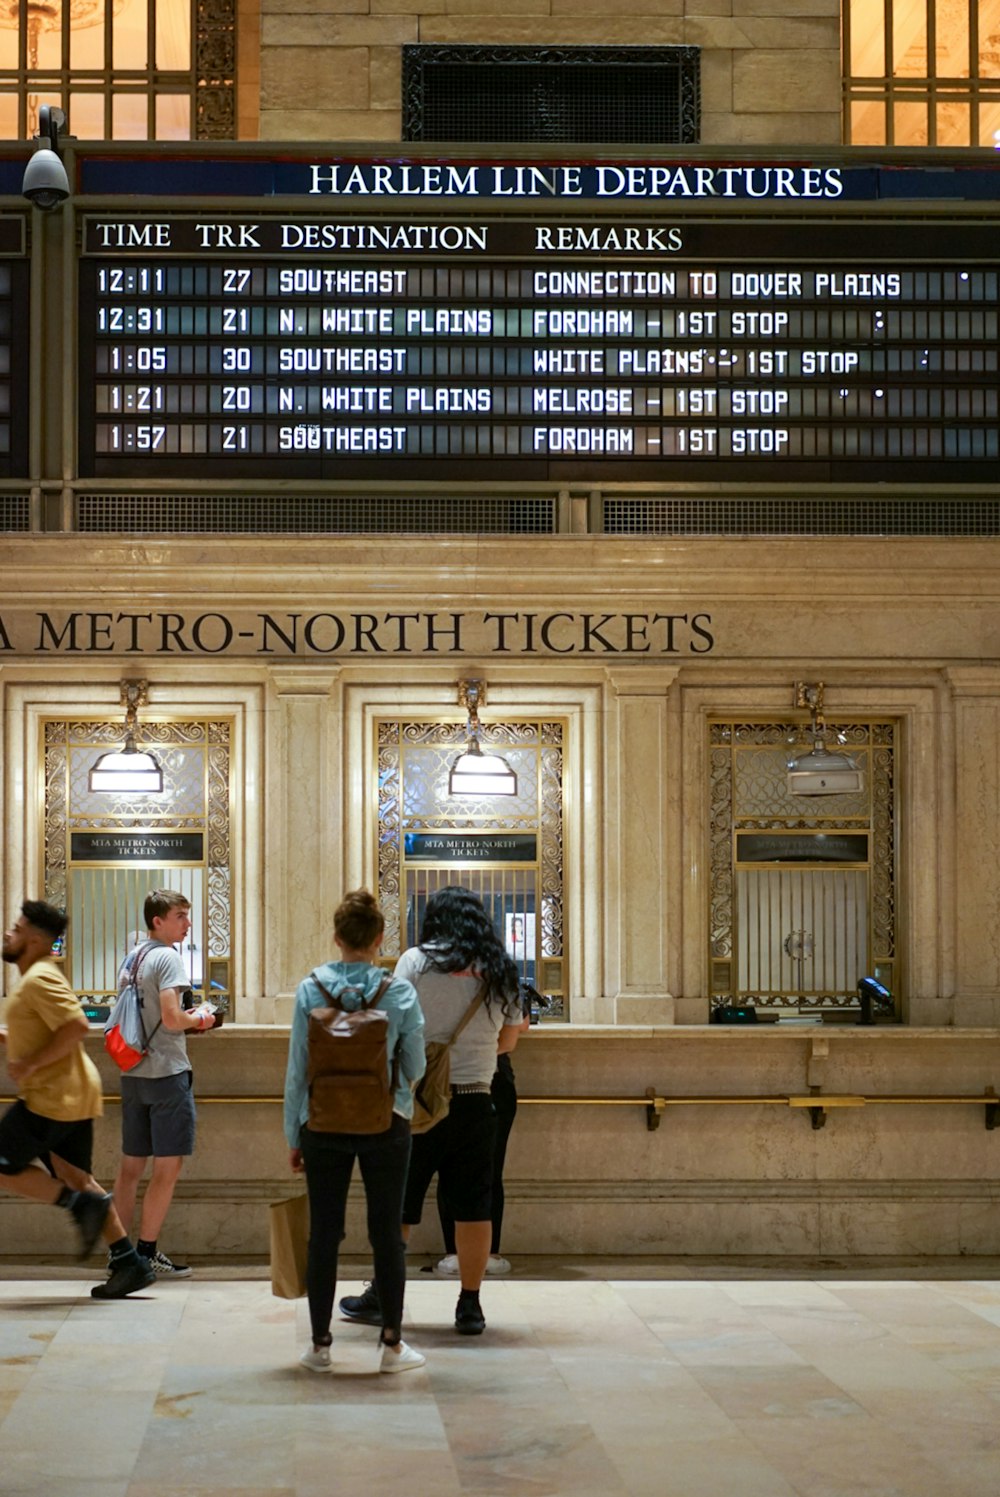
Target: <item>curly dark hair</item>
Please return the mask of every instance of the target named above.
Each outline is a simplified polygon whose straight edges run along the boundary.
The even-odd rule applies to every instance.
[[[472,968],[484,979],[487,1008],[494,1001],[504,1002],[517,996],[519,979],[516,966],[507,953],[480,899],[463,886],[446,886],[433,893],[426,906],[420,933],[420,949],[433,967],[442,972],[458,972]]]
[[[65,912],[44,901],[38,900],[28,900],[21,905],[21,913],[28,924],[52,939],[53,943],[65,933],[68,925],[68,918]]]

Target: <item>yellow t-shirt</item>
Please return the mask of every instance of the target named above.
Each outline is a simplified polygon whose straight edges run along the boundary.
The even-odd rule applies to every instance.
[[[15,1061],[29,1057],[47,1043],[52,1033],[81,1014],[80,1004],[59,968],[49,960],[41,960],[30,966],[8,998],[5,1015],[8,1058]],[[67,1056],[33,1073],[20,1087],[20,1096],[29,1110],[47,1118],[60,1121],[76,1121],[98,1117],[103,1111],[102,1090],[99,1073],[80,1042]]]

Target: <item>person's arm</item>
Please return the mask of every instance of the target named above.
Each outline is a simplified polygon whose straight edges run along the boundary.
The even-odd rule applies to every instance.
[[[497,1049],[498,1055],[511,1053],[515,1048],[521,1033],[530,1027],[530,1020],[526,1018],[517,1020],[512,1023],[505,1023],[499,1031]]]
[[[215,1016],[203,1014],[197,1016],[184,1010],[180,1000],[180,990],[175,987],[160,989],[159,995],[162,1024],[165,1029],[172,1032],[183,1032],[200,1031],[214,1027]]]
[[[71,1054],[89,1031],[89,1022],[82,1012],[77,1016],[73,1016],[52,1033],[44,1045],[30,1055],[16,1060],[8,1059],[7,1068],[11,1079],[19,1085],[40,1069],[53,1064]]]
[[[299,1144],[303,1115],[306,1110],[307,1091],[308,1039],[308,1023],[304,984],[300,984],[296,997],[289,1038],[289,1047],[284,1090],[283,1117],[284,1132],[290,1152],[290,1166],[295,1173],[301,1170]]]
[[[399,1031],[398,1050],[401,1078],[412,1086],[423,1076],[426,1068],[426,1059],[424,1039],[424,1017],[416,993],[411,984],[406,985],[411,988],[412,998],[399,1012]]]

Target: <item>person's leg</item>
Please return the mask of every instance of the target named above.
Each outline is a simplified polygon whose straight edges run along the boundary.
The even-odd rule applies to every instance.
[[[503,1177],[507,1144],[517,1111],[517,1095],[512,1068],[499,1065],[491,1085],[491,1094],[496,1115],[496,1139],[493,1156],[491,1221],[492,1225],[490,1256],[499,1257],[505,1201]]]
[[[45,1170],[37,1166],[30,1166],[14,1174],[0,1173],[3,1188],[17,1195],[46,1204],[55,1205],[63,1193],[64,1186]]]
[[[424,1134],[411,1136],[411,1150],[404,1191],[402,1217],[402,1235],[404,1242],[408,1239],[411,1226],[419,1223],[426,1192],[437,1169],[437,1159],[439,1130],[445,1126],[446,1120]],[[337,1307],[345,1318],[368,1324],[383,1325],[377,1273],[371,1284],[358,1296],[344,1296]]]
[[[139,1231],[139,1241],[155,1244],[157,1240],[173,1198],[175,1188],[184,1164],[185,1156],[154,1156],[150,1180],[143,1200]]]
[[[125,1231],[131,1233],[138,1188],[149,1159],[153,1152],[151,1120],[151,1112],[141,1078],[122,1076],[121,1081],[121,1109],[122,1153],[113,1190],[115,1208]]]
[[[424,1201],[432,1179],[438,1170],[441,1148],[442,1130],[447,1128],[447,1117],[425,1133],[411,1135],[411,1145],[402,1206],[402,1218],[408,1238],[410,1228],[420,1223]]]
[[[403,1118],[394,1115],[389,1129],[385,1135],[373,1135],[370,1140],[357,1139],[358,1157],[366,1194],[368,1235],[373,1251],[375,1274],[383,1323],[382,1342],[393,1345],[400,1342],[405,1283],[405,1251],[402,1233],[402,1208],[411,1148],[409,1126]]]
[[[140,1157],[122,1154],[113,1190],[115,1208],[124,1230],[129,1233],[133,1218],[138,1187],[148,1162],[148,1156]]]
[[[491,1220],[470,1222],[456,1221],[455,1228],[457,1253],[459,1261],[462,1291],[478,1293],[485,1275],[490,1249],[493,1228]]]
[[[139,1232],[140,1252],[152,1260],[165,1275],[188,1277],[191,1271],[157,1252],[157,1241],[173,1198],[175,1188],[185,1161],[194,1151],[196,1123],[191,1071],[174,1075],[152,1079],[144,1083],[144,1096],[148,1109],[153,1161],[152,1175],[143,1201]]]
[[[148,1261],[141,1259],[129,1236],[125,1232],[113,1204],[107,1214],[102,1233],[109,1250],[109,1270],[107,1280],[91,1288],[91,1297],[101,1300],[122,1299],[154,1282],[156,1276]],[[60,1143],[60,1153],[50,1152],[49,1163],[55,1175],[72,1189],[94,1193],[102,1191],[92,1174],[92,1125],[67,1135]]]
[[[60,1129],[54,1122],[30,1111],[21,1100],[12,1104],[0,1118],[0,1182],[4,1188],[19,1196],[45,1204],[56,1205],[63,1194],[65,1183],[55,1178],[53,1171],[34,1162],[42,1158],[47,1164],[53,1140],[60,1136]]]
[[[86,1191],[97,1194],[104,1194],[103,1188],[93,1177],[88,1169],[79,1168],[54,1152],[49,1156],[56,1179],[77,1191]],[[108,1244],[116,1242],[126,1236],[119,1215],[113,1203],[109,1210],[101,1235]]]
[[[487,1092],[453,1096],[449,1118],[448,1150],[441,1158],[440,1173],[445,1196],[454,1213],[456,1225],[456,1243],[462,1287],[456,1310],[456,1327],[462,1334],[480,1334],[486,1325],[479,1303],[479,1292],[486,1269],[492,1233],[491,1208],[493,1152],[495,1144],[496,1121],[492,1100]]]
[[[56,1178],[51,1151],[62,1141],[75,1161],[89,1163],[92,1151],[93,1128],[91,1120],[69,1121],[53,1120],[30,1111],[19,1099],[0,1117],[0,1183],[18,1196],[67,1209],[74,1218],[81,1235],[81,1260],[89,1256],[103,1229],[111,1207],[111,1197],[98,1188],[91,1190],[89,1184],[78,1187]]]
[[[444,1197],[439,1177],[436,1194],[436,1201],[442,1236],[444,1256],[452,1256],[456,1254],[455,1231],[455,1222],[449,1206]]]
[[[355,1157],[353,1148],[346,1146],[346,1136],[312,1134],[308,1128],[303,1128],[301,1145],[309,1199],[310,1227],[307,1260],[307,1289],[313,1345],[316,1350],[331,1345],[330,1326],[335,1295],[339,1248],[343,1235],[347,1196]]]

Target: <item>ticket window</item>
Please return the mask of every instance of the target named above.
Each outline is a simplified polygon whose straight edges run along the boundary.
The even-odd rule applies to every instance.
[[[858,981],[872,975],[900,999],[897,801],[898,795],[898,724],[888,720],[856,720],[828,725],[839,748],[842,744],[862,771],[860,789],[819,796],[794,795],[788,783],[789,744],[802,737],[802,723],[736,720],[713,721],[709,727],[710,797],[710,852],[709,963],[712,1005],[754,1005],[764,1016],[787,1017],[800,1013],[830,1020],[855,1020],[859,1009]]]
[[[465,726],[456,722],[402,722],[394,720],[377,724],[379,802],[377,836],[380,898],[387,919],[382,956],[390,960],[418,941],[427,901],[436,890],[453,883],[469,888],[480,898],[522,978],[551,1000],[541,1017],[546,1020],[567,1019],[563,876],[563,752],[565,726],[562,722],[521,720],[483,725],[483,748],[501,754],[518,775],[516,796],[468,799],[448,794],[449,768],[467,741]]]
[[[164,773],[160,793],[103,793],[90,789],[89,772],[98,756],[121,742],[121,721],[52,719],[45,722],[45,898],[68,911],[70,921],[63,952],[67,977],[80,997],[99,1005],[116,992],[118,969],[125,953],[147,934],[143,909],[147,893],[158,888],[178,891],[190,901],[192,924],[188,938],[179,949],[191,985],[229,1010],[234,987],[231,854],[230,721],[186,719],[157,722],[146,716],[142,724],[142,746],[153,749]]]
[[[468,888],[480,898],[521,978],[537,988],[541,962],[540,945],[541,925],[537,903],[537,873],[534,867],[511,868],[503,865],[489,867],[449,863],[434,867],[410,865],[406,871],[406,946],[417,945],[427,900],[438,889],[454,883]]]
[[[76,993],[98,1000],[116,990],[117,974],[123,955],[147,938],[143,907],[147,894],[153,889],[168,889],[183,894],[190,902],[192,926],[187,939],[177,945],[192,989],[201,990],[206,984],[206,939],[202,928],[206,903],[206,879],[204,867],[161,864],[131,866],[72,866],[68,878],[68,910],[71,936],[66,945],[66,974]],[[227,991],[225,965],[209,959],[207,976],[211,996],[216,997]]]

